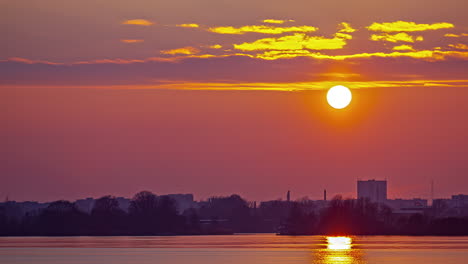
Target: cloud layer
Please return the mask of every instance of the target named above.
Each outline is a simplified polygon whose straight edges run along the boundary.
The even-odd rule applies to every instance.
[[[157,23],[144,19],[129,19],[118,25],[126,29],[125,37],[116,38],[122,50],[138,56],[110,57],[101,57],[63,61],[50,58],[42,58],[36,59],[25,56],[13,56],[0,58],[0,69],[10,67],[4,75],[0,85],[29,85],[35,81],[42,85],[51,85],[53,77],[44,78],[31,72],[27,82],[20,80],[31,68],[24,65],[36,65],[41,72],[75,72],[80,78],[65,74],[62,79],[70,78],[67,86],[76,86],[77,82],[89,85],[97,85],[126,86],[129,82],[140,87],[167,88],[182,89],[183,84],[198,90],[204,85],[209,89],[222,88],[232,89],[236,85],[243,88],[264,89],[297,90],[303,85],[313,86],[314,81],[320,85],[332,80],[353,81],[355,86],[364,87],[363,81],[372,80],[370,86],[377,87],[384,84],[392,87],[391,81],[397,76],[418,76],[417,81],[412,77],[409,83],[413,85],[460,85],[455,80],[461,80],[464,86],[465,75],[453,75],[460,70],[449,72],[441,67],[440,74],[441,81],[428,81],[432,75],[415,73],[414,69],[396,66],[401,61],[412,64],[417,62],[420,69],[431,69],[436,62],[449,64],[466,65],[468,58],[468,45],[464,38],[466,34],[456,28],[454,24],[444,22],[436,23],[417,23],[409,21],[381,22],[371,22],[363,26],[355,26],[349,21],[321,27],[300,24],[293,19],[262,19],[263,25],[223,26],[205,24],[194,21],[187,23]],[[179,38],[178,45],[170,44],[169,39],[159,38],[155,41],[152,37],[166,31],[176,31]],[[99,72],[113,72],[122,78],[107,76],[95,76],[87,70],[99,67]],[[375,69],[372,74],[361,70],[375,64],[377,60],[383,66],[376,67],[389,74],[384,74]],[[348,67],[353,64],[352,70],[340,71],[332,71],[317,65],[328,65],[333,68]],[[311,62],[315,66],[307,69],[308,74],[304,73],[304,61]],[[275,85],[276,80],[282,82],[291,82],[290,88],[284,88],[283,84]],[[276,72],[276,67],[284,68],[286,64],[292,70]],[[269,77],[250,78],[244,79],[246,74]],[[191,36],[204,35],[202,40],[194,40]],[[128,66],[128,72],[122,71],[123,64]],[[164,43],[164,48],[154,48],[160,43]],[[258,68],[250,68],[249,64],[262,66]],[[146,49],[150,49],[151,53],[139,53]],[[172,69],[176,74],[162,69]],[[227,71],[220,72],[228,64]],[[404,85],[404,82],[398,82],[394,85]],[[127,25],[135,25],[141,27],[127,27]],[[271,74],[277,75],[272,79]],[[221,80],[227,84],[223,86]]]
[[[454,28],[454,25],[451,23],[441,22],[443,23],[423,24],[418,24],[414,22],[400,21],[393,22],[387,22],[381,23],[375,22],[366,28],[371,31],[392,32],[406,32],[423,31],[432,30],[445,29]]]

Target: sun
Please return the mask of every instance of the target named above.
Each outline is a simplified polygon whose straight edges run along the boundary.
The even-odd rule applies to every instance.
[[[350,103],[352,99],[352,94],[349,88],[346,87],[341,85],[337,85],[329,89],[327,93],[327,100],[330,106],[331,106],[336,109],[342,109],[348,106]]]

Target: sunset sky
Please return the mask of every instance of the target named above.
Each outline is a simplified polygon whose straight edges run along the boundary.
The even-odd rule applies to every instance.
[[[390,197],[410,198],[414,197],[429,198],[431,179],[435,184],[435,197],[468,192],[468,37],[467,2],[458,0],[370,1],[297,1],[241,1],[187,0],[162,1],[84,0],[80,1],[29,0],[0,2],[0,122],[0,199],[49,201],[59,199],[72,199],[109,194],[129,197],[140,190],[151,190],[157,194],[178,193],[194,193],[196,199],[237,193],[252,201],[282,198],[291,189],[294,198],[307,196],[319,200],[325,187],[331,195],[340,193],[348,197],[355,197],[356,179],[388,179]],[[352,89],[353,99],[349,107],[339,110],[331,108],[325,100],[326,90],[335,85],[344,85]]]

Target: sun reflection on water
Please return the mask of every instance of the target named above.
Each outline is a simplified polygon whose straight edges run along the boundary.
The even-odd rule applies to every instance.
[[[346,250],[351,249],[352,243],[352,239],[349,237],[327,237],[327,248],[333,250]]]
[[[313,254],[314,264],[365,264],[366,262],[363,257],[363,253],[361,249],[353,247],[353,240],[351,237],[341,236],[335,237],[334,236],[323,237],[327,244],[322,244],[322,247],[315,250]]]

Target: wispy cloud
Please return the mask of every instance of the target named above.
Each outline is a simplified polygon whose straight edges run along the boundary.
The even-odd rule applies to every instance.
[[[175,25],[178,27],[189,28],[199,28],[200,26],[200,25],[193,23],[189,23],[187,24],[179,24]]]
[[[38,64],[55,65],[64,65],[64,63],[48,61],[46,60],[33,60],[25,58],[17,57],[12,57],[5,60],[0,60],[0,62],[14,62],[28,64]]]
[[[197,90],[260,90],[283,91],[296,91],[319,90],[327,89],[332,86],[336,85],[335,81],[298,82],[276,83],[264,83],[258,82],[242,83],[236,82],[232,83],[228,82],[176,82],[164,82],[159,84],[157,88],[170,89]],[[340,81],[341,84],[354,89],[386,88],[393,87],[416,87],[433,86],[456,87],[464,87],[468,84],[468,80],[440,80],[420,79],[418,80],[412,80],[396,81],[392,80],[370,81]]]
[[[410,45],[398,45],[400,46],[396,46],[391,49],[398,51],[403,51],[407,50],[410,51],[414,51],[414,48]]]
[[[356,31],[357,30],[353,28],[350,24],[346,22],[343,22],[338,25],[339,32],[348,33],[352,33]]]
[[[277,38],[267,38],[259,39],[253,42],[245,42],[241,44],[234,44],[234,48],[240,50],[246,51],[267,50],[301,50],[306,49],[317,50],[321,50],[342,49],[346,44],[346,40],[340,37],[328,38],[323,37],[319,36],[309,36],[300,32],[295,34],[281,37]]]
[[[274,60],[287,58],[304,57],[309,57],[321,60],[348,60],[368,58],[408,58],[419,59],[429,61],[442,61],[448,58],[454,58],[468,60],[468,52],[464,51],[452,51],[430,50],[425,50],[405,52],[396,51],[389,53],[383,52],[359,53],[344,55],[330,55],[317,52],[313,52],[306,50],[292,50],[281,51],[275,50],[273,51],[267,51],[261,54],[254,55],[254,57],[266,60]]]
[[[421,36],[419,36],[415,37],[406,33],[402,32],[403,33],[391,34],[382,34],[378,35],[376,34],[372,34],[370,39],[374,41],[381,41],[394,42],[392,43],[399,42],[408,42],[413,43],[416,41],[422,41],[425,39]]]
[[[454,25],[446,22],[429,24],[418,24],[414,22],[398,21],[393,22],[389,22],[381,23],[375,22],[366,28],[371,31],[392,32],[410,32],[419,31],[434,30],[443,29],[454,28]]]
[[[187,47],[180,48],[167,50],[162,50],[161,52],[162,54],[171,55],[175,55],[179,54],[188,55],[196,54],[200,52],[200,50],[194,47],[187,46]]]
[[[179,90],[217,90],[221,91],[226,90],[255,91],[253,90],[264,91],[282,91],[286,92],[318,90],[322,90],[327,89],[332,86],[336,85],[336,81],[295,82],[204,82],[176,81],[159,81],[154,84],[128,85],[123,84],[119,85],[60,85],[59,88],[83,88],[106,89],[156,89]],[[380,88],[403,87],[429,87],[433,86],[444,87],[466,87],[468,84],[468,80],[442,80],[419,79],[415,80],[407,80],[399,81],[391,80],[369,81],[340,81],[340,84],[353,89],[371,89]],[[50,85],[36,85],[12,85],[18,88],[52,88],[58,86]],[[0,84],[0,88],[4,87]],[[11,85],[6,86],[11,88]]]
[[[140,43],[145,41],[142,39],[121,39],[120,41],[124,43]]]
[[[281,27],[265,25],[247,25],[249,26],[238,27],[238,28],[230,26],[220,27],[212,27],[207,30],[214,33],[223,34],[243,34],[251,32],[255,33],[270,34],[280,34],[290,32],[313,32],[318,30],[318,28],[311,26],[301,26]]]
[[[14,62],[28,64],[62,65],[105,64],[128,64],[152,62],[179,62],[188,59],[207,59],[214,58],[245,57],[266,60],[271,60],[286,59],[300,57],[309,57],[318,60],[333,60],[338,61],[362,59],[373,58],[407,58],[418,59],[428,61],[443,61],[452,58],[464,60],[468,60],[468,51],[464,50],[465,46],[459,46],[462,50],[423,50],[404,52],[400,51],[396,51],[388,53],[384,52],[360,53],[341,55],[330,55],[303,49],[291,50],[269,50],[262,53],[255,54],[237,53],[216,55],[212,54],[199,54],[200,50],[193,47],[186,47],[177,49],[160,51],[164,55],[182,55],[184,56],[161,57],[150,57],[142,59],[101,59],[85,61],[76,61],[67,63],[41,60],[32,60],[25,58],[14,57],[2,60],[0,62]]]
[[[278,24],[283,24],[287,22],[294,22],[294,20],[287,20],[271,19],[266,19],[261,21],[265,23]]]
[[[209,45],[208,48],[215,49],[220,49],[224,46],[217,44],[213,45]]]
[[[468,50],[468,45],[460,43],[456,44],[449,44],[450,47],[463,50]]]
[[[145,19],[130,19],[132,20],[127,20],[123,22],[122,23],[122,24],[129,25],[147,26],[150,26],[154,24],[154,23]]]
[[[461,37],[468,36],[468,33],[455,34],[451,33],[448,33],[443,36],[448,37],[454,37],[456,38]]]

